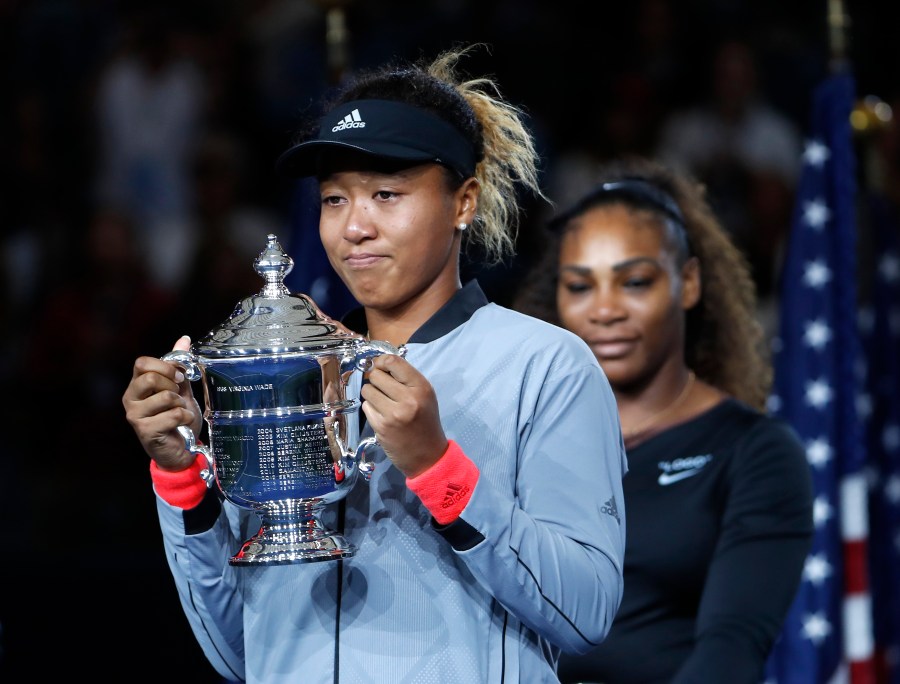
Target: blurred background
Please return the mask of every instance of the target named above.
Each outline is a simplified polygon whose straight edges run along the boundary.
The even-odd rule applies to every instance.
[[[0,448],[0,509],[7,542],[0,587],[0,680],[13,682],[79,674],[98,681],[157,676],[196,684],[219,681],[193,641],[165,564],[145,455],[125,421],[121,398],[137,355],[163,355],[181,333],[198,338],[227,318],[236,303],[262,287],[251,263],[273,231],[297,264],[288,281],[336,318],[353,302],[329,276],[314,230],[316,216],[308,185],[275,177],[273,163],[323,95],[354,71],[394,58],[429,58],[458,43],[485,43],[461,65],[470,75],[492,74],[506,97],[524,108],[543,159],[542,182],[551,198],[562,205],[587,187],[595,163],[627,152],[652,155],[688,169],[707,183],[713,204],[752,264],[760,294],[760,319],[774,331],[779,267],[789,226],[814,87],[828,74],[830,52],[825,0],[638,0],[616,3],[522,0],[199,0],[130,2],[107,0],[5,0],[0,3],[2,122],[0,129],[0,366],[7,429]],[[847,52],[859,96],[854,122],[860,187],[900,206],[900,138],[892,113],[900,106],[900,45],[895,24],[883,18],[883,2],[848,2]],[[553,209],[525,196],[518,257],[489,270],[466,266],[498,303],[508,303],[534,253],[534,235]]]

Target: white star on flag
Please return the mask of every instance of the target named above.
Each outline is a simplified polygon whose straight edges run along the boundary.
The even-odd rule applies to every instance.
[[[813,504],[813,522],[816,527],[820,527],[833,517],[833,508],[825,496],[820,495],[815,498]]]
[[[821,379],[806,384],[805,393],[804,397],[807,404],[818,409],[824,408],[831,401],[833,394],[831,387],[825,380]]]
[[[824,262],[820,260],[805,263],[804,273],[802,277],[804,284],[817,289],[823,286],[831,280],[831,271]]]
[[[832,336],[831,330],[827,324],[821,319],[809,322],[805,325],[804,334],[804,341],[810,347],[817,350],[821,350],[830,340]]]
[[[808,443],[806,449],[807,460],[811,466],[819,469],[827,463],[832,458],[832,450],[830,444],[823,438],[819,438]]]
[[[900,278],[900,259],[895,253],[888,253],[883,255],[879,261],[877,269],[879,273],[886,283],[896,283]]]
[[[832,574],[832,566],[827,560],[824,554],[812,554],[807,557],[804,565],[803,574],[804,579],[808,580],[814,585],[818,586],[828,577]]]
[[[882,479],[880,471],[874,464],[867,464],[864,470],[866,483],[869,490],[873,490],[879,487]]]
[[[857,395],[855,404],[858,416],[862,422],[866,422],[871,415],[873,410],[873,404],[871,395],[865,391]]]
[[[900,425],[893,424],[886,425],[882,434],[882,442],[885,449],[888,453],[896,452],[900,447]]]
[[[803,624],[802,629],[803,635],[817,645],[821,643],[832,631],[831,625],[822,613],[818,613],[806,615]]]
[[[831,217],[831,213],[826,204],[819,199],[804,203],[803,216],[804,222],[813,229],[820,230]]]
[[[894,474],[886,483],[884,487],[884,494],[887,500],[893,505],[900,504],[900,476]]]
[[[875,313],[871,306],[867,305],[863,305],[859,310],[857,316],[857,322],[860,332],[864,334],[870,334],[874,328],[875,320]]]
[[[805,144],[803,155],[803,159],[805,163],[815,167],[821,167],[830,156],[830,150],[824,144],[817,140],[810,140]]]

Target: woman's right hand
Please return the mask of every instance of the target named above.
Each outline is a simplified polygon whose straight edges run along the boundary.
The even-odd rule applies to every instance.
[[[160,469],[168,471],[179,471],[188,468],[197,458],[185,448],[185,441],[177,429],[181,425],[189,426],[198,437],[202,426],[202,414],[191,387],[180,368],[169,362],[153,357],[142,356],[135,361],[132,378],[122,398],[127,420],[132,427],[145,451],[155,461]],[[173,350],[190,350],[190,338],[184,335],[175,343]]]

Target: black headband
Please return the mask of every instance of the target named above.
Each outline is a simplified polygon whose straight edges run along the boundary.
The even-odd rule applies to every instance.
[[[416,162],[436,162],[447,166],[466,178],[474,175],[476,163],[474,147],[455,126],[426,110],[401,102],[385,100],[357,100],[338,105],[321,119],[318,135],[292,147],[282,154],[276,163],[278,172],[288,176],[299,177],[315,175],[319,156],[325,150],[339,148],[359,151],[382,159]]]
[[[653,209],[673,219],[683,229],[686,225],[684,217],[677,203],[671,195],[650,181],[636,177],[625,177],[621,179],[602,183],[572,207],[550,221],[549,229],[557,233],[571,220],[594,206],[619,198],[625,199],[635,206]]]

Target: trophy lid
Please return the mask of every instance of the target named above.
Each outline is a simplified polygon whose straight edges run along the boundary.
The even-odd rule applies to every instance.
[[[266,283],[261,291],[240,301],[226,321],[192,346],[194,353],[207,357],[228,357],[327,349],[344,345],[354,339],[364,339],[359,335],[351,332],[341,324],[322,313],[306,294],[292,294],[282,282],[293,267],[293,259],[286,254],[274,234],[268,234],[266,247],[254,261],[254,267]]]

